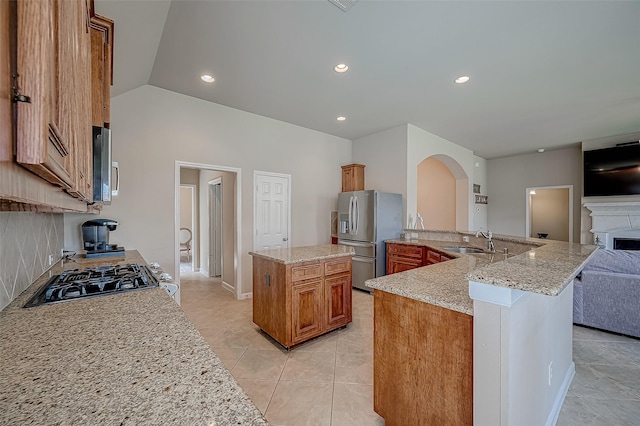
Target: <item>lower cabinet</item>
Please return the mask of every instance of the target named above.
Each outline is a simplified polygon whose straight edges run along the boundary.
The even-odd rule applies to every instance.
[[[253,322],[282,345],[288,348],[352,322],[352,284],[351,279],[352,265],[351,255],[323,260],[292,264],[285,264],[262,257],[253,257]]]
[[[451,259],[452,258],[438,251],[426,246],[406,244],[396,243],[387,243],[386,247],[387,251],[387,275],[437,263]]]

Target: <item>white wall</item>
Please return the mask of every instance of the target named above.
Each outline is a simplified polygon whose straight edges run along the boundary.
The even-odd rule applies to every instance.
[[[460,193],[457,202],[457,230],[474,230],[474,224],[475,216],[468,212],[473,207],[472,198],[472,180],[474,176],[474,156],[472,151],[462,147],[410,124],[407,124],[407,159],[406,168],[407,172],[406,187],[407,200],[406,205],[406,214],[414,217],[417,210],[417,170],[418,164],[428,157],[434,155],[448,166],[458,181],[457,189]],[[447,164],[446,158],[454,159],[457,164]],[[467,182],[459,182],[466,178]]]
[[[488,207],[488,228],[497,233],[524,237],[526,232],[526,188],[552,186],[573,185],[574,189],[574,220],[574,242],[578,242],[580,233],[580,197],[582,185],[582,154],[579,146],[569,148],[497,159],[487,160],[487,175],[489,202]]]
[[[487,185],[487,160],[483,158],[474,155],[474,171],[473,178],[471,183],[474,184],[480,185],[481,193],[478,195],[487,195],[488,186]],[[474,231],[481,228],[488,229],[488,204],[475,204],[475,194],[472,194],[471,203],[471,207],[473,219]],[[490,199],[488,203],[492,203]]]
[[[106,205],[101,215],[118,220],[120,225],[114,236],[127,249],[137,248],[147,261],[157,261],[168,271],[177,271],[174,263],[175,161],[242,168],[241,193],[242,233],[240,244],[242,270],[241,287],[244,294],[252,291],[251,251],[253,238],[253,170],[292,174],[292,247],[330,243],[329,212],[335,209],[337,194],[341,189],[341,165],[351,163],[351,141],[275,120],[149,86],[144,86],[111,99],[111,109],[114,161],[119,161],[121,172],[121,192],[110,207]]]

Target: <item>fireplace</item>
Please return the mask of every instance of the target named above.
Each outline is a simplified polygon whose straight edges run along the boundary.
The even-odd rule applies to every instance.
[[[591,211],[593,242],[598,245],[609,250],[640,250],[640,202],[620,202],[618,203],[585,203],[584,206]]]

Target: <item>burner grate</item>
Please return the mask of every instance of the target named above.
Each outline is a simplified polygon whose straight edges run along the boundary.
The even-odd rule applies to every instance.
[[[103,266],[82,270],[78,269],[65,271],[49,280],[42,290],[35,295],[24,307],[30,307],[42,304],[61,302],[71,300],[76,300],[80,298],[91,297],[150,288],[159,286],[157,280],[146,266],[135,263],[134,264],[114,265]]]

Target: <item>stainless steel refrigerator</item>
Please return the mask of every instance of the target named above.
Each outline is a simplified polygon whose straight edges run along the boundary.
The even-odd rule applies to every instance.
[[[340,193],[338,197],[338,244],[352,247],[355,251],[352,266],[352,279],[353,287],[371,292],[372,289],[364,285],[365,280],[385,275],[386,263],[386,257],[385,240],[390,239],[400,238],[402,231],[402,195],[371,190]]]

